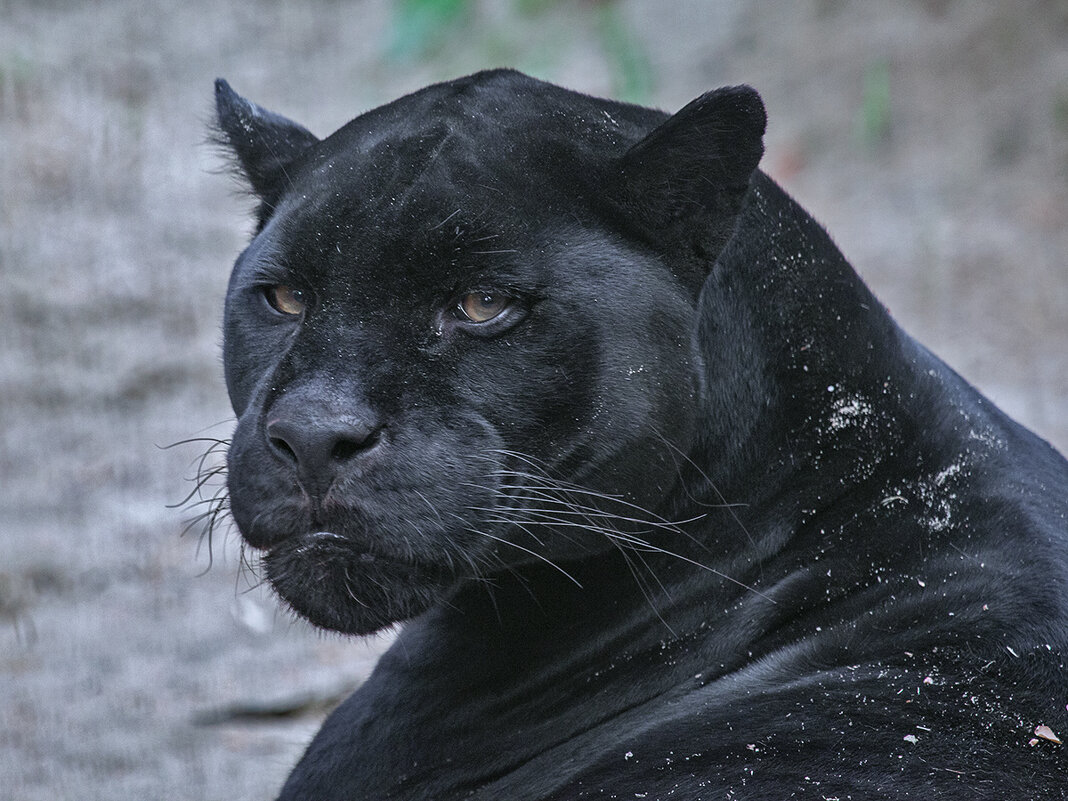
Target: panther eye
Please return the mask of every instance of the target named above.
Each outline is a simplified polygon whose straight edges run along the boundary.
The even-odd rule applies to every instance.
[[[301,314],[306,310],[307,300],[304,292],[285,285],[274,285],[265,288],[264,293],[270,306],[280,313],[291,316],[296,316]]]
[[[489,292],[474,292],[463,296],[458,303],[458,310],[468,320],[475,323],[482,323],[487,322],[497,317],[509,307],[511,301],[510,297],[501,293]]]

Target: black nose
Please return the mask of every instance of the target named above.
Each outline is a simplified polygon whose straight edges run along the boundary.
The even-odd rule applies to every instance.
[[[307,493],[321,499],[336,478],[339,470],[349,461],[372,448],[379,442],[382,428],[375,420],[350,417],[321,419],[316,415],[295,413],[289,416],[272,419],[267,423],[266,432],[271,448],[283,458],[292,461],[296,466],[298,478]]]

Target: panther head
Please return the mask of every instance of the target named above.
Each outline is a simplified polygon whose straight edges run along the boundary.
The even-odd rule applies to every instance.
[[[756,92],[744,86],[713,91],[673,115],[587,97],[502,70],[433,86],[358,117],[324,140],[236,95],[223,80],[215,88],[221,138],[258,201],[256,234],[234,265],[226,300],[224,360],[227,386],[238,420],[227,459],[231,513],[244,539],[262,553],[268,579],[288,605],[320,627],[365,634],[414,616],[449,597],[461,583],[544,561],[558,566],[599,555],[629,538],[627,520],[653,520],[701,426],[702,357],[693,344],[698,296],[707,271],[730,233],[763,147],[764,111]]]

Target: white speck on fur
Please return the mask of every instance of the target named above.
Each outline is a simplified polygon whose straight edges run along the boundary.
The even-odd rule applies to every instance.
[[[868,421],[873,414],[873,407],[860,396],[839,398],[832,408],[832,412],[828,421],[828,432],[832,433],[853,425],[862,425]]]
[[[937,486],[943,485],[947,479],[956,475],[960,472],[963,466],[959,461],[947,467],[936,475],[934,481]]]

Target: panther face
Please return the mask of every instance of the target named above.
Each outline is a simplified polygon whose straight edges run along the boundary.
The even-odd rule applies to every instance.
[[[508,74],[434,87],[362,116],[321,142],[295,124],[260,109],[218,84],[220,128],[261,202],[259,231],[235,264],[226,301],[224,361],[228,388],[238,421],[228,458],[230,509],[244,540],[262,551],[267,575],[280,597],[317,626],[364,634],[419,614],[466,582],[541,560],[558,565],[602,553],[628,535],[626,519],[647,518],[675,480],[678,460],[695,438],[699,370],[692,343],[697,288],[682,259],[672,261],[649,246],[653,223],[634,212],[618,179],[626,153],[662,120],[654,113],[560,92],[540,96],[538,82]],[[522,89],[532,95],[520,114],[494,115],[498,96]]]

